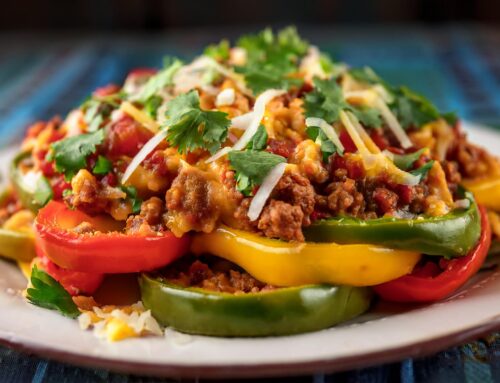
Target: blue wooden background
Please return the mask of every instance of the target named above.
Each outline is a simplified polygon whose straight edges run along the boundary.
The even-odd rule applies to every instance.
[[[242,31],[216,29],[148,35],[115,34],[103,36],[83,36],[67,34],[38,35],[0,34],[0,148],[17,142],[29,124],[39,119],[46,119],[57,114],[62,115],[79,103],[96,87],[112,82],[120,83],[131,68],[160,65],[165,54],[191,58],[206,44],[227,36],[235,36]],[[500,30],[475,26],[446,26],[434,29],[415,27],[318,29],[302,28],[303,35],[337,58],[345,61],[354,66],[369,65],[390,81],[409,85],[434,100],[441,109],[458,112],[462,118],[483,123],[500,128]],[[277,382],[436,382],[440,381],[489,383],[500,382],[500,336],[492,336],[421,359],[408,359],[397,363],[335,374],[270,380]],[[85,369],[24,355],[0,346],[0,382],[151,382],[160,380],[143,377],[116,374],[102,370]]]

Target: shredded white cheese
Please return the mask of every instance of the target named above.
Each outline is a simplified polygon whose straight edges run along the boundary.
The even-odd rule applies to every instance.
[[[319,127],[323,131],[330,141],[332,141],[339,150],[343,152],[344,151],[344,147],[339,138],[334,128],[323,119],[314,117],[310,117],[306,119],[306,127]]]
[[[141,149],[132,160],[128,166],[122,177],[121,182],[123,185],[128,180],[133,173],[142,162],[161,142],[161,141],[165,139],[167,135],[167,129],[163,129],[150,139]]]
[[[208,163],[215,161],[232,150],[242,150],[251,140],[257,131],[263,117],[264,117],[266,105],[273,99],[287,92],[284,90],[271,89],[267,90],[257,97],[254,107],[252,119],[244,133],[236,143],[231,147],[224,147],[208,159],[205,161]]]
[[[260,187],[252,200],[248,210],[248,216],[251,221],[255,221],[260,215],[268,199],[274,188],[281,178],[285,171],[287,164],[285,163],[281,163],[272,168],[271,170],[264,179]]]
[[[215,105],[218,107],[224,106],[231,105],[234,103],[235,99],[235,90],[232,88],[226,88],[218,94],[216,98]]]

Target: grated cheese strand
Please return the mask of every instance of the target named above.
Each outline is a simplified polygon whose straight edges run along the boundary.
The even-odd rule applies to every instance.
[[[380,112],[383,118],[400,143],[402,148],[406,149],[412,147],[413,145],[410,140],[406,133],[399,123],[395,116],[386,104],[380,97],[375,101],[375,105]]]
[[[286,169],[287,163],[279,163],[267,174],[262,183],[259,189],[252,200],[248,210],[248,218],[252,221],[258,219],[266,203],[274,188],[277,184],[283,175]]]
[[[122,185],[127,181],[137,168],[152,151],[166,138],[168,129],[166,128],[160,131],[147,142],[136,155],[132,160],[125,171],[121,180]]]
[[[328,124],[324,119],[313,117],[308,117],[305,122],[307,127],[319,127],[325,134],[329,140],[333,142],[338,149],[342,152],[344,151],[344,147],[339,138],[332,125]]]
[[[125,100],[120,106],[120,110],[128,115],[148,129],[154,133],[157,133],[161,126],[143,111],[137,108],[131,103]]]
[[[364,155],[372,154],[371,153],[366,146],[360,136],[357,130],[353,124],[349,115],[343,110],[339,114],[340,119],[347,132],[360,153]]]

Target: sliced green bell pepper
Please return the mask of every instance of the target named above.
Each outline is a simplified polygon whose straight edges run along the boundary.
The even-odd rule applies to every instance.
[[[16,192],[17,197],[23,206],[31,211],[36,212],[42,207],[51,199],[53,194],[51,186],[47,179],[41,175],[40,175],[33,186],[26,183],[26,179],[19,167],[19,163],[32,155],[28,152],[20,152],[13,160],[10,167],[10,180]]]
[[[234,295],[210,291],[199,288],[186,288],[174,285],[163,278],[143,273],[139,278],[142,300],[144,305],[160,323],[186,333],[216,336],[237,336],[244,337],[285,335],[320,330],[353,318],[366,311],[370,306],[371,293],[369,289],[349,286],[311,285],[272,290],[265,292]]]
[[[425,254],[452,257],[465,256],[476,243],[480,236],[481,230],[480,218],[477,205],[471,193],[464,191],[462,196],[470,201],[469,208],[458,208],[446,215],[438,217],[420,217],[415,219],[382,218],[367,220],[362,220],[348,217],[320,220],[303,230],[307,241],[324,242],[334,242],[342,244],[353,243],[360,243],[382,245],[391,248],[418,251]]]

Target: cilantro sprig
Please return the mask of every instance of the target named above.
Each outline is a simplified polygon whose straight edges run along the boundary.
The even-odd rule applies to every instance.
[[[84,113],[84,120],[88,126],[87,130],[90,132],[96,131],[100,128],[104,121],[109,118],[113,110],[119,108],[119,102],[125,95],[121,92],[120,92],[106,96],[99,96],[93,95],[87,98],[80,107]]]
[[[226,139],[231,121],[227,118],[227,114],[219,111],[205,111],[200,108],[200,104],[199,95],[195,89],[185,94],[180,95],[172,100],[167,104],[166,121],[166,125],[168,129],[167,139],[171,145],[176,146],[180,153],[191,152],[198,148],[205,149],[212,153],[219,149],[221,145]]]
[[[238,41],[237,46],[245,49],[247,56],[247,63],[243,66],[236,67],[235,70],[244,75],[246,84],[256,94],[270,88],[287,89],[293,86],[300,86],[302,80],[292,77],[293,73],[297,72],[299,59],[306,53],[309,45],[306,41],[301,39],[294,27],[289,27],[280,31],[275,35],[271,29],[267,29],[255,35],[250,35],[244,36]]]
[[[345,101],[341,87],[337,83],[335,79],[325,79],[313,78],[315,89],[306,95],[304,103],[306,117],[313,117],[322,118],[330,124],[339,120],[340,111],[345,110],[351,111],[360,121],[364,125],[368,127],[379,127],[382,123],[379,111],[375,108],[359,107],[352,106]]]
[[[307,128],[306,132],[310,139],[314,141],[319,146],[322,153],[323,162],[327,163],[330,156],[336,153],[341,154],[339,150],[333,142],[329,140],[325,133],[318,127],[311,126]]]
[[[228,40],[224,39],[225,40],[222,40],[217,44],[208,45],[204,51],[204,55],[205,55],[214,59],[215,60],[220,61],[224,61],[229,59],[230,51],[230,45]]]
[[[55,168],[59,173],[63,173],[68,181],[81,169],[86,168],[88,156],[96,152],[97,146],[103,143],[105,135],[103,128],[92,133],[77,135],[56,142],[51,145],[52,150],[49,154],[49,160],[55,159]]]
[[[139,213],[141,209],[141,206],[143,201],[138,195],[137,189],[135,187],[122,185],[120,188],[126,194],[132,205],[132,213],[135,214]]]
[[[79,317],[80,313],[70,294],[52,277],[44,271],[39,269],[34,265],[32,269],[30,280],[32,287],[27,288],[27,298],[30,303],[47,309],[59,311],[62,314],[68,317],[73,318]]]
[[[134,99],[142,103],[146,103],[150,98],[154,96],[160,91],[164,88],[172,84],[174,76],[181,67],[182,67],[183,63],[182,61],[176,58],[172,57],[165,57],[164,60],[164,68],[160,71],[154,75],[150,77],[144,86],[141,91]]]
[[[247,196],[252,196],[254,187],[261,184],[264,179],[273,167],[280,163],[286,162],[286,158],[269,152],[253,150],[246,150],[244,151],[233,151],[228,154],[228,156],[231,166],[236,171],[237,190]]]

